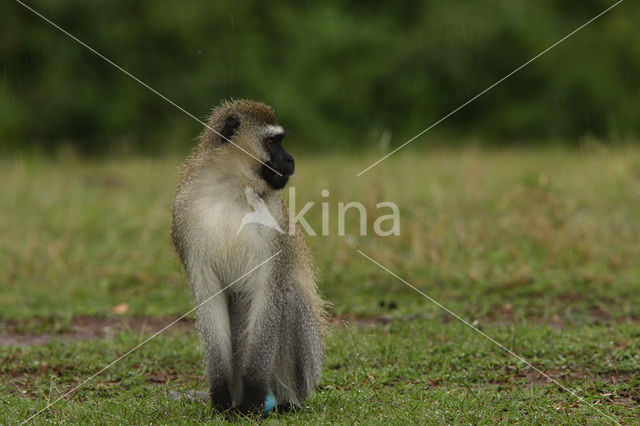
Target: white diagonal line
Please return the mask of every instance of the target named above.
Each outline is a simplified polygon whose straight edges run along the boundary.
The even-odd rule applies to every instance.
[[[525,359],[503,345],[449,309],[399,276],[366,254],[359,250],[355,250],[361,255],[405,284],[439,307],[495,344],[510,354],[566,391],[575,397],[580,401],[588,405],[615,423],[619,425],[621,424],[619,422],[592,404],[590,403],[570,389],[560,383],[556,380],[533,365]]]
[[[49,404],[48,405],[19,424],[23,425],[75,391],[100,374],[111,367],[122,359],[130,354],[154,338],[198,308],[211,300],[236,283],[280,254],[283,250],[280,250],[229,284],[225,287],[206,299],[202,302],[149,337],[122,355],[117,358],[106,366],[86,379],[82,382]]]
[[[358,177],[370,169],[374,167],[422,135],[474,101],[533,62],[590,24],[599,18],[604,15],[625,0],[619,0],[611,6],[564,37],[521,65],[517,68],[461,105],[453,110],[443,117],[410,139],[363,170],[358,173]]]
[[[28,5],[19,0],[14,0],[18,3],[48,23],[78,43],[92,52],[111,65],[119,70],[138,83],[164,100],[196,121],[233,145],[272,171],[282,177],[282,174],[265,163],[243,148],[224,136],[191,113],[147,84],[88,45]]]

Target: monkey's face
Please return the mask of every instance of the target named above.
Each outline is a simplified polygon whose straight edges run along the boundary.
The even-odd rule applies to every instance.
[[[210,127],[218,129],[213,138],[213,132],[209,132],[209,140],[213,141],[217,159],[215,167],[219,173],[222,169],[228,174],[243,179],[247,183],[254,186],[257,191],[278,190],[285,187],[290,177],[294,172],[294,158],[282,147],[282,142],[285,136],[285,131],[278,123],[274,111],[267,105],[259,102],[239,100],[225,103],[214,111],[209,121]]]
[[[269,125],[261,141],[263,150],[266,153],[267,159],[264,164],[260,164],[260,176],[267,182],[271,188],[278,190],[285,187],[290,177],[294,172],[294,158],[283,148],[282,143],[285,133],[281,126],[277,126]]]

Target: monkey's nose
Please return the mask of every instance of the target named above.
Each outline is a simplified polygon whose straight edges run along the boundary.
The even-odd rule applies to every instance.
[[[294,160],[292,156],[288,155],[285,159],[284,164],[284,168],[283,172],[287,175],[291,175],[293,174],[295,169],[295,165]]]

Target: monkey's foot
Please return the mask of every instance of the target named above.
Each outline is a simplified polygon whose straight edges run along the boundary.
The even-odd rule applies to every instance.
[[[277,404],[274,394],[270,392],[266,395],[264,403],[264,413],[265,417],[267,415],[276,408]]]

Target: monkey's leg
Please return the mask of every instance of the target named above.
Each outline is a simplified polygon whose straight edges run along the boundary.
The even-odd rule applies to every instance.
[[[275,367],[277,378],[276,396],[279,412],[288,411],[300,408],[303,402],[314,389],[320,377],[322,358],[322,339],[319,326],[306,300],[296,288],[287,290],[285,295],[282,329],[286,330],[284,340],[281,344]]]
[[[230,391],[230,384],[232,373],[231,341],[229,319],[226,299],[226,295],[220,294],[198,308],[197,326],[201,332],[205,348],[211,403],[213,408],[220,411],[230,409],[232,405],[232,399]]]
[[[273,392],[272,387],[273,367],[278,345],[279,335],[282,331],[280,327],[281,323],[281,312],[282,301],[278,299],[272,290],[268,290],[259,295],[254,296],[246,319],[247,323],[244,335],[244,343],[241,351],[242,355],[241,367],[239,371],[242,385],[242,397],[239,407],[242,412],[255,412],[263,410],[267,401],[267,396]]]

